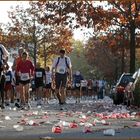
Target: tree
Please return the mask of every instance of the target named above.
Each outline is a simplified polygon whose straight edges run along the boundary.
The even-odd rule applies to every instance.
[[[47,60],[51,60],[52,56],[53,55],[57,55],[60,49],[65,49],[67,53],[70,53],[72,50],[72,35],[71,31],[66,28],[58,28],[54,31],[53,32],[50,28],[50,30],[48,30],[48,34],[46,37],[44,34],[44,39],[43,39],[41,44],[42,44],[39,49],[39,56],[40,60],[45,60],[43,61],[44,63],[44,67],[46,67],[47,63],[46,65]]]
[[[128,72],[128,68],[127,64],[129,59],[128,58],[128,49],[124,49],[123,53],[123,57],[122,54],[122,47],[125,48],[122,46],[118,47],[118,46],[117,42],[119,41],[114,39],[119,39],[118,37],[114,37],[113,33],[112,35],[111,33],[110,36],[101,36],[97,37],[97,36],[90,38],[86,44],[85,51],[86,58],[89,65],[96,67],[96,68],[100,73],[102,76],[106,77],[107,80],[112,81],[117,80],[118,78],[122,73],[122,69],[120,66],[122,63],[122,58],[124,59],[125,67],[123,65],[123,72]]]
[[[95,1],[78,1],[74,0],[70,1],[48,1],[44,2],[42,1],[41,0],[40,5],[46,4],[46,13],[44,18],[42,20],[48,24],[54,24],[59,25],[61,24],[68,25],[72,28],[77,28],[82,26],[93,29],[93,31],[99,32],[103,31],[107,33],[108,33],[108,30],[113,29],[114,31],[118,29],[124,28],[129,30],[129,36],[130,40],[129,44],[130,50],[130,71],[132,74],[135,70],[135,55],[136,41],[135,43],[136,36],[136,32],[140,27],[140,17],[139,12],[140,10],[138,0],[127,0],[129,1],[123,0],[110,0],[106,2],[102,2],[102,3],[98,5],[97,5]],[[75,23],[72,21],[76,21],[76,24],[72,24]],[[103,3],[104,3],[104,5],[100,5]]]
[[[86,78],[94,78],[95,76],[94,70],[94,66],[90,65],[89,64],[87,61],[85,54],[85,50],[84,45],[81,41],[73,41],[73,49],[71,53],[70,52],[70,57],[72,62],[73,72],[77,71],[78,70],[81,72],[85,79]]]
[[[56,50],[60,49],[62,47],[66,49],[67,51],[71,51],[70,46],[71,48],[71,44],[72,32],[65,27],[66,28],[62,27],[61,28],[53,25],[47,25],[42,22],[42,18],[41,18],[44,11],[44,7],[38,7],[37,2],[29,2],[29,4],[30,4],[28,8],[23,8],[23,7],[19,5],[18,4],[14,10],[14,8],[9,11],[9,17],[11,20],[12,24],[10,24],[8,31],[11,32],[11,27],[15,29],[19,37],[20,35],[20,41],[24,43],[26,47],[29,51],[32,55],[33,53],[34,64],[36,64],[36,59],[40,56],[44,55],[45,59],[43,60],[46,61],[47,56],[51,55],[47,53],[56,54]],[[52,44],[50,45],[49,45],[49,49],[44,48],[45,51],[49,51],[39,55],[40,49],[41,51],[40,47],[45,46],[47,46],[43,44]],[[44,64],[46,67],[46,63],[45,61]],[[64,43],[62,45],[62,42],[66,42]],[[34,48],[29,48],[31,46]],[[51,38],[48,37],[52,36],[51,37]],[[48,40],[50,39],[51,41]],[[30,46],[28,45],[31,44]]]

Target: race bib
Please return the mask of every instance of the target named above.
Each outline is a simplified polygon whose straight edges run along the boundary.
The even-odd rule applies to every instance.
[[[88,86],[87,85],[87,82],[83,80],[81,82],[81,86],[84,87]]]
[[[35,83],[35,81],[32,81],[32,85],[36,84]]]
[[[76,83],[76,87],[80,87],[80,83]]]
[[[10,76],[8,75],[4,78],[6,78],[6,82],[9,82],[10,80]]]
[[[63,74],[66,72],[65,69],[65,67],[58,67],[57,70],[58,73]]]
[[[37,78],[41,78],[42,76],[42,72],[36,72],[36,76]]]
[[[20,77],[22,81],[25,81],[31,79],[29,77],[29,73],[21,73],[21,76]]]
[[[90,87],[89,85],[88,89],[92,89],[91,85]]]

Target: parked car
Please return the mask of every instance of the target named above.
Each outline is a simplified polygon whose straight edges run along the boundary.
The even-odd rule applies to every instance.
[[[109,97],[112,98],[113,98],[113,96],[115,93],[115,89],[116,85],[111,85],[109,93]]]
[[[132,76],[133,80],[134,78],[133,86],[135,86],[135,85],[139,79],[140,77],[140,67]]]
[[[120,77],[116,85],[115,86],[114,92],[112,97],[114,102],[114,104],[122,104],[124,102],[125,88],[128,84],[129,82],[134,81],[132,77],[133,75],[130,73],[123,73]]]
[[[126,98],[125,102],[127,106],[131,106],[132,104],[136,105],[140,105],[140,100],[139,102],[140,98],[140,93],[139,95],[140,89],[140,85],[139,87],[140,79],[140,67],[132,76],[132,81],[129,82],[125,89],[125,96],[126,94],[125,98],[126,96],[125,100]]]

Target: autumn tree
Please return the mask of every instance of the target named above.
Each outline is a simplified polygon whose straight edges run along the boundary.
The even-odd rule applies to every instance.
[[[56,29],[54,30],[56,31],[52,31],[52,29],[48,30],[47,35],[46,37],[44,34],[44,39],[42,39],[41,44],[38,51],[39,56],[40,60],[45,60],[43,61],[44,63],[44,67],[48,66],[47,65],[46,62],[48,61],[46,60],[51,60],[51,59],[53,55],[57,55],[60,49],[65,49],[67,53],[70,53],[72,50],[72,33],[69,29],[60,27]]]
[[[129,38],[130,60],[130,71],[132,74],[135,70],[135,60],[136,36],[136,32],[140,27],[140,17],[139,12],[140,10],[138,0],[127,0],[129,1],[123,0],[111,0],[100,2],[102,1],[79,1],[73,0],[71,1],[49,1],[43,2],[45,1],[40,1],[40,5],[38,6],[46,5],[46,9],[44,18],[42,18],[43,21],[48,24],[52,23],[57,25],[64,24],[72,28],[78,28],[82,26],[85,27],[94,29],[93,30],[93,32],[100,32],[98,33],[104,32],[109,33],[107,32],[111,29],[115,30],[124,28],[126,31],[128,28],[129,32],[128,34]]]
[[[84,77],[85,78],[89,78],[93,79],[95,75],[94,70],[94,66],[90,65],[87,61],[88,61],[85,54],[85,49],[87,48],[84,48],[85,44],[81,41],[77,40],[78,41],[73,41],[72,45],[73,47],[73,49],[71,53],[70,52],[70,57],[72,62],[73,68],[73,73],[75,73],[75,71],[79,70],[81,72]]]
[[[42,22],[42,18],[40,18],[44,16],[44,8],[46,7],[38,7],[37,2],[29,2],[29,6],[26,8],[23,7],[19,5],[16,6],[16,8],[12,8],[9,12],[9,18],[11,19],[11,23],[8,29],[10,33],[11,31],[12,33],[12,29],[16,29],[14,30],[15,32],[14,33],[20,37],[20,41],[25,43],[24,44],[31,54],[32,55],[33,54],[34,63],[36,64],[36,59],[40,56],[44,55],[44,61],[47,61],[46,60],[48,54],[48,56],[51,55],[46,53],[48,53],[55,54],[58,49],[62,47],[63,47],[68,51],[70,51],[71,45],[70,41],[71,43],[72,32],[67,29],[68,28],[63,27],[62,26],[60,30],[60,27],[52,25],[47,25]],[[44,49],[42,51],[46,51],[45,53],[41,53],[41,48],[43,45]],[[48,44],[51,44],[49,47],[49,49],[46,49],[48,46]],[[46,67],[46,62],[43,63]],[[40,53],[42,54],[40,55],[39,55]],[[63,41],[63,45],[62,43]]]
[[[107,80],[112,81],[117,80],[120,75],[124,72],[128,72],[128,63],[129,57],[128,53],[130,51],[123,46],[121,45],[125,45],[123,41],[123,44],[119,44],[118,45],[120,34],[118,38],[116,33],[114,36],[111,32],[108,36],[98,36],[100,37],[95,36],[89,39],[86,45],[85,53],[87,61],[90,65],[96,67],[96,68]],[[122,50],[123,48],[123,52]],[[119,45],[121,46],[118,46]],[[123,67],[120,67],[121,66]]]

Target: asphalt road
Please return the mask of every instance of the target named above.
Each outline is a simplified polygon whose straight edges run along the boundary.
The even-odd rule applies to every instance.
[[[73,100],[69,100],[68,104],[66,106],[67,110],[60,111],[57,101],[53,100],[49,104],[42,107],[36,107],[36,103],[32,101],[32,109],[30,110],[23,111],[13,108],[7,108],[0,111],[0,139],[38,139],[42,138],[43,139],[48,138],[57,139],[61,138],[77,139],[93,139],[102,138],[106,139],[119,138],[140,138],[140,126],[133,126],[137,123],[140,122],[140,118],[133,115],[137,113],[129,110],[122,106],[114,106],[110,100],[104,101],[95,101],[89,100],[83,101],[79,104],[75,104]],[[132,117],[116,119],[111,118],[104,120],[100,118],[96,115],[94,115],[98,113],[103,113],[108,115],[114,113],[129,113]],[[57,134],[52,132],[52,127],[60,122],[60,120],[63,125],[62,133]],[[116,132],[114,136],[105,136],[103,132],[108,129],[112,129]],[[90,126],[91,132],[89,133],[84,133],[83,130],[86,123],[95,125]],[[74,121],[78,126],[75,128],[70,128],[69,124]],[[23,129],[18,132],[16,127]],[[106,122],[106,124],[103,123]]]

